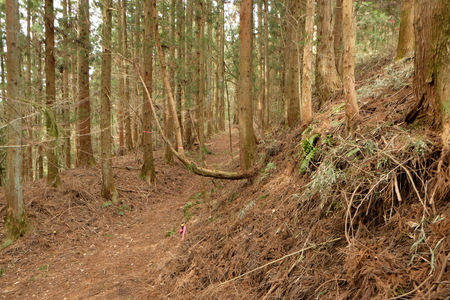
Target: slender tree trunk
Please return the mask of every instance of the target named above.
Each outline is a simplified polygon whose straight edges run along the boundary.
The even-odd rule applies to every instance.
[[[333,30],[333,5],[332,1],[326,0],[319,0],[317,7],[317,43],[316,66],[316,79],[315,84],[319,100],[318,107],[321,108],[329,99],[333,97],[336,92],[341,86],[338,73],[336,67]]]
[[[45,53],[46,93],[46,107],[47,105],[46,122],[47,136],[49,137],[49,141],[47,145],[47,181],[50,186],[57,187],[61,185],[61,182],[59,174],[58,152],[57,141],[58,135],[57,128],[56,113],[54,107],[56,95],[55,55],[54,54],[54,23],[53,0],[45,0],[45,37],[46,49]]]
[[[305,30],[303,54],[303,64],[301,92],[301,123],[308,126],[312,119],[312,66],[313,56],[312,49],[313,45],[314,25],[314,20],[315,0],[306,0],[306,11]]]
[[[119,141],[119,152],[124,155],[126,151],[125,140],[125,105],[124,101],[125,95],[125,78],[124,71],[125,63],[123,59],[120,59],[118,65],[119,72],[118,85],[118,91],[117,114],[118,123]],[[117,0],[117,19],[118,24],[117,37],[118,51],[119,55],[126,57],[124,54],[124,41],[123,18],[124,17],[123,10],[124,10],[123,3],[124,0]]]
[[[401,15],[399,34],[397,48],[397,54],[396,59],[401,59],[413,53],[414,51],[414,0],[402,0]]]
[[[265,99],[265,75],[264,68],[265,64],[264,47],[264,37],[263,33],[264,31],[263,27],[264,13],[262,0],[257,2],[258,14],[258,37],[257,41],[258,47],[258,90],[257,99],[256,118],[259,129],[264,132],[264,115],[265,107],[264,109]]]
[[[6,169],[6,213],[4,225],[7,233],[11,238],[16,239],[25,234],[30,227],[27,218],[24,205],[23,193],[22,162],[22,121],[20,97],[21,82],[20,73],[20,51],[19,42],[20,24],[19,5],[17,0],[6,0],[5,4],[6,8],[6,33],[7,55],[7,109],[8,125],[6,128],[6,144],[7,148]]]
[[[239,51],[239,80],[237,94],[238,92],[239,122],[240,159],[241,169],[245,170],[250,168],[253,164],[256,158],[256,149],[255,138],[253,130],[252,85],[252,71],[253,37],[252,26],[253,0],[242,0],[240,8],[240,19],[239,36],[240,40]]]
[[[225,18],[224,14],[225,14],[224,4],[223,1],[219,1],[219,12],[220,16],[219,19],[218,38],[217,36],[218,44],[218,48],[219,53],[218,58],[218,82],[217,86],[218,94],[218,114],[217,118],[218,122],[218,128],[221,132],[225,130],[225,91],[226,87],[225,74],[225,35],[224,30]]]
[[[285,88],[285,100],[287,119],[287,123],[289,127],[294,127],[299,124],[300,116],[300,90],[299,85],[301,60],[299,54],[301,49],[300,34],[301,21],[300,23],[301,7],[302,1],[296,0],[288,0],[287,12],[286,44],[285,53],[286,57],[285,64],[285,76],[286,76],[284,88]]]
[[[268,0],[264,0],[264,17],[263,15],[264,21],[264,74],[265,72],[264,79],[265,80],[264,87],[264,123],[263,121],[265,131],[269,130],[270,114],[270,86],[271,82],[270,78],[269,57],[269,24],[268,19],[269,21],[268,14]]]
[[[196,133],[198,137],[200,143],[200,147],[202,150],[204,146],[205,132],[204,126],[205,120],[205,110],[204,106],[205,98],[205,75],[204,71],[205,67],[204,42],[204,28],[205,24],[204,17],[204,7],[203,0],[197,0],[196,22],[197,26],[196,25],[197,32],[196,36],[197,40],[196,51],[196,60],[197,66],[196,73],[198,77],[196,81],[197,86],[196,101]]]
[[[155,33],[154,24],[156,21],[154,10],[156,10],[156,4],[155,0],[151,0],[149,1],[144,1],[143,7],[144,13],[144,27],[143,50],[143,73],[144,71],[143,77],[145,86],[149,93],[148,95],[144,90],[143,97],[143,123],[142,127],[143,131],[143,137],[142,141],[143,147],[143,160],[144,162],[140,174],[141,179],[147,182],[156,182],[156,176],[153,157],[152,124],[152,120],[150,100],[152,90],[153,62],[153,42]]]
[[[90,115],[91,111],[90,98],[89,67],[90,43],[89,0],[79,0],[78,5],[79,10],[78,17],[78,40],[80,44],[78,51],[78,93],[79,97],[78,106],[78,128],[79,140],[78,163],[81,166],[91,166],[95,164],[95,160],[93,155],[93,151],[91,137],[91,117]]]
[[[71,27],[67,18],[69,17],[68,0],[62,0],[63,8],[64,27],[66,34],[63,39],[63,48],[67,50],[63,50],[62,82],[63,80],[62,89],[63,106],[62,113],[64,133],[64,138],[63,149],[65,160],[65,165],[66,169],[71,169],[71,145],[70,110],[70,105],[71,101],[69,99],[70,94],[69,79],[70,52],[68,52],[70,48],[69,42],[68,35],[71,31]]]
[[[129,64],[125,63],[123,67],[124,76],[123,77],[123,99],[123,107],[124,119],[123,117],[124,124],[125,146],[128,151],[132,150],[133,146],[131,128],[130,91],[129,68]],[[122,13],[120,30],[122,30],[122,48],[123,52],[122,55],[127,58],[129,57],[128,43],[127,20],[127,0],[122,0],[122,6],[121,13]]]
[[[112,21],[112,7],[111,0],[103,0],[103,15],[102,38],[103,45],[102,64],[102,74],[101,78],[102,82],[101,101],[101,122],[100,126],[101,132],[101,156],[102,184],[102,196],[107,199],[117,203],[118,199],[118,194],[115,185],[112,169],[112,146],[111,123],[111,63],[112,59],[111,54],[111,43]]]
[[[342,10],[343,0],[336,0],[335,13],[335,19],[333,32],[334,38],[334,49],[335,57],[336,69],[342,81],[343,49],[344,51],[343,40],[343,27]]]
[[[31,101],[32,95],[32,75],[31,48],[31,16],[32,12],[31,7],[31,1],[27,1],[27,7],[26,30],[26,61],[25,84],[25,98]],[[34,117],[29,117],[24,120],[24,124],[26,127],[27,140],[26,141],[27,145],[23,149],[23,177],[24,181],[33,180],[33,169],[34,171],[33,162],[33,149],[32,145],[33,137],[33,129],[32,131]],[[26,113],[33,114],[33,109],[31,106]]]
[[[356,128],[357,124],[360,119],[359,108],[356,101],[355,78],[354,74],[355,64],[355,26],[353,10],[353,0],[343,0],[342,12],[343,28],[343,42],[344,46],[343,61],[343,79],[344,97],[346,100],[346,109],[347,127],[350,132],[353,132]]]

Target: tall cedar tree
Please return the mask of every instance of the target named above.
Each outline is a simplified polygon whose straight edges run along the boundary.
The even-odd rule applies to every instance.
[[[347,127],[350,132],[354,131],[360,118],[358,105],[356,101],[355,78],[354,72],[355,70],[355,56],[356,52],[355,39],[356,34],[355,29],[353,0],[343,0],[342,7],[343,33],[343,43],[344,47],[343,58],[343,80],[344,96],[346,103],[346,109]]]
[[[414,50],[414,5],[414,0],[402,0],[400,25],[396,59],[401,59],[411,54]]]
[[[20,20],[18,0],[6,0],[6,36],[7,52],[6,56],[7,72],[7,98],[6,113],[8,124],[6,128],[6,144],[7,148],[6,153],[6,213],[4,225],[7,233],[11,238],[15,239],[23,235],[29,228],[29,224],[26,216],[23,198],[22,157],[22,150],[21,146],[22,140],[22,125],[21,104],[19,100],[21,86],[20,65],[20,56],[21,50],[19,46]]]
[[[102,82],[101,91],[101,114],[100,118],[101,140],[101,159],[102,181],[102,196],[107,199],[117,203],[118,195],[115,185],[112,169],[112,147],[111,124],[111,63],[112,59],[111,54],[111,43],[112,21],[112,9],[111,0],[103,0],[103,15],[102,38],[103,45],[102,62],[102,73],[101,78]]]
[[[420,0],[415,0],[416,11],[421,13],[415,14],[415,64],[414,87],[419,104],[409,115],[410,119],[418,116],[424,113],[429,116],[431,122],[434,127],[443,129],[442,138],[445,152],[450,151],[450,46],[450,6],[447,0],[434,0],[430,1]]]
[[[303,125],[307,125],[311,122],[312,118],[312,67],[313,53],[312,53],[314,29],[314,16],[315,0],[307,0],[306,3],[305,33],[304,39],[303,58],[302,80],[301,85],[301,122]]]
[[[253,0],[242,0],[240,8],[240,19],[239,36],[240,40],[239,51],[239,74],[238,91],[239,127],[240,161],[241,169],[245,170],[250,168],[254,163],[256,156],[256,146],[253,128],[252,87],[252,63],[253,41],[252,23],[253,21],[252,14]]]
[[[144,11],[144,27],[143,50],[143,77],[144,83],[151,97],[152,87],[153,65],[153,50],[154,30],[154,22],[156,22],[153,11],[156,10],[156,4],[155,0],[148,1],[144,1],[143,9]],[[143,93],[143,123],[142,127],[143,133],[142,143],[143,147],[143,165],[140,174],[140,178],[147,182],[156,182],[156,176],[153,156],[152,125],[152,119],[150,103],[151,100],[145,90]]]
[[[91,137],[91,112],[90,89],[89,71],[90,45],[90,39],[89,0],[79,0],[78,5],[78,40],[79,44],[78,53],[78,92],[79,96],[78,103],[78,132],[79,136],[78,151],[78,166],[89,166],[95,164],[95,160],[93,155],[93,151]]]
[[[333,5],[332,1],[326,0],[318,0],[317,5],[317,46],[315,84],[317,93],[319,97],[319,109],[328,100],[333,97],[335,93],[340,87],[340,82],[336,67],[334,46],[333,25],[332,21],[333,19]]]
[[[50,186],[57,187],[61,185],[61,182],[59,174],[57,141],[58,137],[58,130],[56,122],[56,113],[53,107],[55,103],[56,93],[55,55],[54,24],[53,0],[45,0],[45,49],[45,63],[46,85],[46,104],[47,108],[46,119],[46,127],[49,138],[47,153],[47,181]]]

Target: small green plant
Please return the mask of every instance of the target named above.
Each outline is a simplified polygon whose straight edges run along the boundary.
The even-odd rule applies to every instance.
[[[175,230],[177,229],[173,228],[169,230],[168,230],[165,235],[165,237],[169,237],[175,234]]]
[[[104,237],[111,238],[114,236],[112,234],[108,233],[104,235],[106,236]]]
[[[123,204],[119,206],[118,209],[118,214],[122,216],[124,216],[126,211],[130,211],[131,209],[128,205],[124,204]]]
[[[109,207],[113,205],[113,202],[112,201],[108,201],[104,203],[103,203],[102,207],[104,208]]]
[[[276,169],[276,165],[272,162],[268,162],[270,163],[267,163],[266,167],[261,171],[261,176],[260,178],[261,180],[264,179],[270,174],[271,170],[272,170]]]
[[[305,172],[308,168],[311,162],[314,158],[318,150],[315,146],[319,138],[319,134],[315,134],[311,136],[302,140],[301,143],[301,155],[302,159],[300,163],[299,170],[301,174]]]
[[[0,278],[4,276],[5,274],[5,269],[1,268],[0,269]]]
[[[43,271],[48,271],[49,265],[48,264],[46,265],[41,266],[37,269],[40,271],[45,272]]]
[[[212,150],[211,152],[206,146],[203,146],[201,149],[202,154],[206,154],[208,155],[212,154]]]
[[[202,192],[198,192],[193,196],[190,198],[195,199],[200,199],[201,198],[203,193]]]

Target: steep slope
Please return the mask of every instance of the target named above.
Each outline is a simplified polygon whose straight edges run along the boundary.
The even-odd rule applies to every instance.
[[[450,270],[448,266],[450,249],[450,194],[444,167],[439,162],[441,146],[438,136],[420,124],[408,125],[403,121],[414,100],[411,88],[412,64],[410,60],[395,62],[384,59],[387,64],[379,64],[377,70],[365,70],[358,85],[358,95],[364,121],[353,136],[346,135],[343,99],[337,99],[328,105],[306,130],[299,129],[288,132],[280,130],[260,146],[260,173],[252,182],[223,184],[208,204],[189,221],[190,233],[175,259],[170,260],[157,283],[161,288],[149,294],[155,299],[416,299],[447,299],[450,294]]]

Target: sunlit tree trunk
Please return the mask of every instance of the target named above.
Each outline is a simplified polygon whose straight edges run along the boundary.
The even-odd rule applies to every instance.
[[[224,17],[225,10],[223,1],[219,1],[219,22],[217,32],[218,54],[218,58],[217,83],[218,105],[217,116],[218,128],[221,132],[225,130],[225,96],[226,92],[225,71],[225,39],[224,26],[225,22]]]
[[[26,139],[23,140],[27,144],[23,149],[23,177],[24,181],[31,180],[33,179],[33,169],[34,171],[33,162],[33,129],[32,131],[34,118],[30,115],[33,113],[33,107],[24,110],[26,115],[31,114],[25,118],[24,123],[26,130],[24,130],[24,134],[26,131]],[[25,98],[30,102],[32,98],[32,70],[31,53],[32,49],[31,42],[31,23],[32,5],[31,1],[27,1],[26,35],[25,57],[26,59],[25,86]]]
[[[299,124],[300,118],[300,85],[299,87],[300,74],[301,58],[300,53],[303,48],[300,39],[302,22],[301,21],[301,9],[303,0],[288,0],[286,15],[287,22],[286,27],[285,66],[285,76],[286,76],[284,88],[285,88],[285,100],[287,119],[287,123],[289,127],[294,127]]]
[[[46,122],[47,136],[49,137],[49,141],[47,144],[47,181],[50,186],[57,187],[61,185],[61,182],[59,174],[57,138],[58,138],[56,114],[54,107],[56,95],[56,86],[54,44],[54,23],[53,0],[45,0],[45,42],[46,46],[45,57],[46,89],[46,107],[47,105]]]
[[[101,139],[101,159],[102,181],[102,196],[108,200],[115,202],[118,202],[118,194],[115,185],[112,169],[112,146],[111,123],[111,63],[112,59],[111,54],[111,43],[112,21],[112,7],[111,0],[103,0],[103,15],[102,38],[103,45],[102,62],[102,73],[101,78],[102,82],[101,91],[101,114],[100,119]]]
[[[129,68],[129,64],[125,63],[123,67],[123,97],[120,98],[123,102],[123,107],[124,119],[123,117],[124,124],[125,146],[128,152],[129,151],[134,148],[133,147],[131,128],[130,91]],[[127,0],[121,0],[122,3],[121,12],[122,15],[121,20],[120,30],[122,31],[122,48],[123,52],[122,55],[127,58],[129,57],[128,43],[127,18]]]
[[[303,125],[307,125],[311,122],[312,118],[312,75],[313,77],[312,67],[313,55],[312,51],[313,43],[314,26],[314,22],[315,0],[306,0],[306,9],[305,32],[304,38],[303,59],[303,69],[302,73],[301,94],[301,122]]]
[[[401,15],[399,34],[397,49],[397,54],[396,59],[401,59],[411,54],[414,50],[414,0],[402,0]]]
[[[336,67],[334,46],[333,25],[333,1],[327,0],[318,0],[317,5],[317,45],[315,81],[316,90],[319,97],[319,108],[331,98],[340,87],[340,82]]]
[[[360,119],[359,110],[356,99],[355,80],[354,72],[355,66],[355,34],[356,36],[353,9],[353,0],[343,0],[342,12],[343,28],[343,43],[344,47],[343,58],[343,77],[344,99],[346,99],[346,109],[347,127],[350,132],[354,131],[359,120]]]
[[[95,160],[93,155],[93,151],[91,137],[91,112],[89,68],[90,50],[90,39],[89,0],[79,0],[78,5],[78,40],[79,44],[78,55],[78,93],[79,97],[78,102],[78,133],[79,137],[78,164],[80,166],[91,166],[95,164]]]
[[[242,170],[249,169],[253,164],[256,158],[256,149],[255,138],[253,130],[252,87],[252,64],[253,46],[252,17],[253,9],[252,11],[253,1],[251,0],[242,0],[240,8],[240,17],[239,36],[240,40],[239,51],[239,78],[237,94],[238,98],[239,120],[240,165]]]
[[[264,126],[264,115],[265,107],[264,109],[265,99],[265,74],[264,69],[265,65],[264,44],[264,40],[265,36],[263,34],[264,30],[263,26],[266,26],[263,22],[264,18],[264,13],[262,0],[257,2],[258,24],[258,32],[259,32],[257,40],[258,50],[258,92],[257,97],[256,118],[259,129],[263,132]]]
[[[23,235],[29,228],[29,224],[26,216],[23,197],[22,156],[22,106],[20,100],[21,83],[20,72],[20,58],[21,50],[19,46],[20,20],[18,0],[6,0],[5,4],[6,8],[6,36],[7,52],[6,56],[7,68],[7,96],[6,115],[8,119],[6,130],[6,181],[6,213],[4,225],[7,233],[11,238],[15,239]]]

